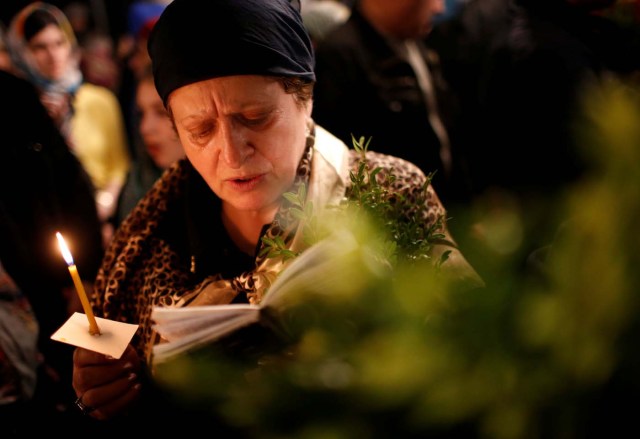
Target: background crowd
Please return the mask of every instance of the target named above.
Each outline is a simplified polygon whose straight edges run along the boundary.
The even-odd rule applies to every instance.
[[[370,138],[370,149],[414,162],[426,175],[432,174],[432,182],[450,217],[449,227],[466,257],[491,287],[499,267],[545,284],[552,276],[545,267],[554,246],[579,215],[564,205],[575,187],[603,170],[603,156],[585,150],[585,137],[615,112],[606,101],[597,117],[585,110],[595,94],[614,81],[633,91],[640,87],[640,2],[629,0],[300,0],[301,15],[312,39],[316,60],[312,119],[351,147],[354,139]],[[58,229],[68,236],[81,273],[89,290],[115,230],[166,169],[185,154],[153,81],[146,40],[169,1],[51,1],[46,3],[4,0],[0,6],[0,89],[10,107],[10,117],[2,119],[0,211],[0,420],[10,419],[18,432],[36,412],[55,422],[88,422],[75,412],[71,375],[71,348],[48,339],[72,312],[80,310],[65,266],[48,238]]]

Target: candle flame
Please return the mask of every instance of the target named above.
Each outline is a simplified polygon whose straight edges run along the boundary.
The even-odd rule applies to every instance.
[[[74,261],[69,249],[63,237],[60,232],[56,232],[56,236],[59,244],[60,250],[66,262],[69,266],[74,265]]]

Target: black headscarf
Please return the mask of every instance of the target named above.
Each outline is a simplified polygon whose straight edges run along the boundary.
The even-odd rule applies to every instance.
[[[150,36],[148,45],[156,87],[165,105],[171,92],[180,87],[207,79],[236,75],[257,75],[297,77],[315,82],[313,49],[310,39],[302,21],[298,8],[288,0],[173,0],[162,13]]]

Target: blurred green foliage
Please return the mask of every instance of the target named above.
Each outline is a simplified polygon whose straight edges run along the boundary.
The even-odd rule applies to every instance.
[[[623,429],[633,428],[625,437],[640,430],[634,422],[640,394],[639,316],[640,268],[640,100],[637,89],[614,81],[586,95],[585,120],[578,131],[595,171],[574,186],[547,212],[557,227],[556,239],[533,258],[525,271],[519,262],[531,239],[527,217],[505,205],[485,211],[482,273],[488,286],[482,290],[466,291],[453,287],[425,260],[386,271],[368,262],[378,233],[363,221],[358,224],[358,236],[363,246],[352,262],[354,269],[337,283],[345,287],[330,295],[309,289],[305,300],[280,319],[287,331],[278,333],[277,343],[237,352],[222,342],[158,366],[156,376],[164,388],[183,405],[202,411],[213,421],[229,425],[247,437],[316,439],[444,437],[519,438],[617,437]]]

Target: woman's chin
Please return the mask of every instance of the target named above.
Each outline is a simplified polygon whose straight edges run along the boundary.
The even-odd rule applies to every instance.
[[[279,205],[277,201],[268,202],[267,200],[279,200],[279,197],[268,196],[260,192],[255,193],[248,193],[231,195],[231,196],[223,198],[223,202],[237,211],[256,212],[262,212],[271,209],[276,209]]]

